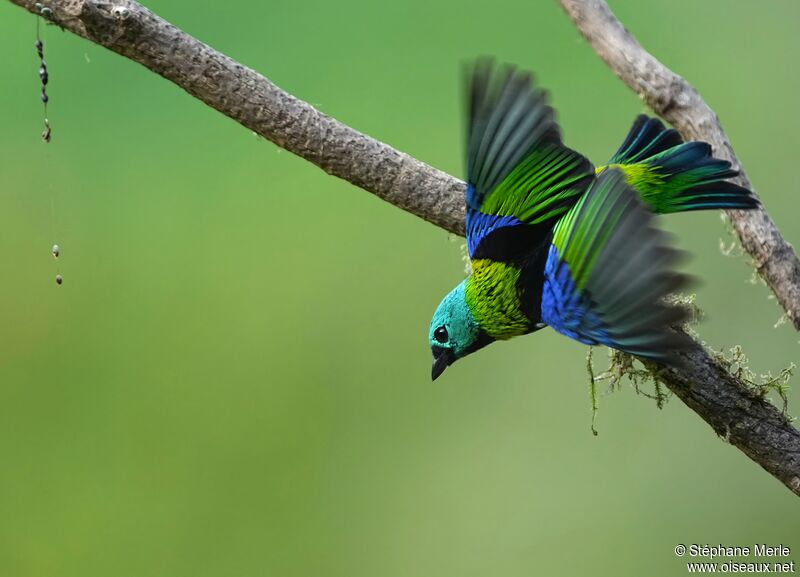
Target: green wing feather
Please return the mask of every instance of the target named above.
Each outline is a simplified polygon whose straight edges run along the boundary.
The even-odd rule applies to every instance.
[[[674,352],[692,347],[692,341],[685,335],[672,330],[671,326],[684,320],[686,313],[682,308],[667,304],[663,297],[685,285],[687,278],[671,270],[679,253],[667,245],[665,234],[653,226],[653,215],[640,200],[638,194],[626,184],[624,175],[619,170],[611,169],[603,172],[587,194],[556,224],[551,249],[545,269],[545,282],[542,305],[542,319],[556,330],[582,342],[592,344],[601,343],[636,355],[675,363]]]
[[[467,230],[471,256],[494,232],[524,224],[540,224],[560,216],[574,204],[594,178],[594,168],[587,159],[563,145],[553,109],[547,104],[546,94],[534,85],[532,75],[509,66],[496,67],[491,60],[482,59],[468,70],[467,189]],[[481,252],[482,257],[502,258],[506,251],[514,251],[522,238],[509,243],[507,236],[493,250]]]
[[[525,223],[536,224],[563,214],[585,190],[589,180],[583,169],[583,162],[576,153],[557,143],[543,143],[540,147],[533,150],[509,173],[485,199],[480,212],[502,216],[513,216]]]

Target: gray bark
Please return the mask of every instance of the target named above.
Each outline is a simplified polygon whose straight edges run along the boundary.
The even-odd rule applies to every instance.
[[[464,235],[464,182],[340,123],[277,87],[265,77],[195,39],[132,0],[43,0],[49,19],[65,29],[135,61],[180,86],[191,95],[285,149],[411,213],[449,231]],[[800,496],[800,434],[776,408],[706,352],[699,349],[687,355],[685,368],[660,368],[658,378],[713,428],[716,432]],[[658,112],[677,127],[685,137],[710,141],[720,155],[739,165],[715,115],[691,87],[644,51],[618,22],[601,0],[561,0],[564,7],[604,60]],[[764,211],[729,213],[745,250],[753,256],[755,264],[795,324],[800,329],[800,267],[796,255]],[[31,12],[39,13],[36,2],[29,0],[9,0]],[[740,182],[750,186],[743,175]]]

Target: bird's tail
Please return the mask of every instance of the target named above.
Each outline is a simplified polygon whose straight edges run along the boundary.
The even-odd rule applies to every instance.
[[[624,173],[628,183],[655,212],[663,214],[706,209],[747,209],[756,207],[759,203],[750,191],[726,180],[738,175],[729,162],[712,157],[711,145],[700,141],[684,142],[676,130],[667,128],[657,119],[639,115],[636,119],[624,142],[606,166],[597,168],[598,174],[607,168],[616,167]]]

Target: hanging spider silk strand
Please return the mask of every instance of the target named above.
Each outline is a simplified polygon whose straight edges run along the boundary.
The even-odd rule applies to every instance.
[[[41,82],[41,99],[43,104],[44,118],[44,129],[42,133],[42,138],[45,143],[49,143],[51,140],[52,132],[49,121],[48,114],[48,105],[49,97],[47,93],[47,86],[49,79],[49,75],[46,62],[44,56],[44,45],[40,35],[40,17],[37,16],[36,40],[35,45],[40,61],[39,75]]]
[[[52,136],[52,130],[49,122],[48,109],[49,96],[47,93],[47,87],[49,80],[49,74],[46,61],[44,55],[44,43],[41,38],[40,29],[41,18],[37,15],[36,20],[36,37],[35,48],[40,61],[40,64],[38,72],[41,83],[41,99],[43,106],[44,124],[44,128],[41,136],[44,143],[50,144]],[[50,207],[51,209],[51,229],[53,237],[55,237],[55,200],[51,189]],[[58,260],[61,252],[60,248],[58,244],[53,244],[51,251],[54,259]],[[58,266],[55,280],[58,286],[64,282]],[[44,8],[40,8],[40,12],[44,15]]]

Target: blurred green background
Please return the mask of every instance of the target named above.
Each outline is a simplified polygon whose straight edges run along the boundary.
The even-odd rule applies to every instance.
[[[464,275],[459,240],[265,142],[139,66],[53,27],[44,31],[54,142],[42,145],[34,17],[0,0],[0,52],[4,68],[0,100],[0,323],[0,577],[296,575],[300,576],[683,575],[687,569],[672,551],[676,543],[785,543],[800,562],[800,510],[795,496],[714,432],[676,398],[662,410],[627,388],[601,399],[597,438],[591,434],[584,347],[549,331],[494,347],[458,364],[432,385],[426,327],[441,296]],[[595,56],[554,2],[405,1],[197,2],[151,0],[146,5],[195,36],[259,71],[328,114],[451,173],[462,175],[459,62],[485,52],[534,70],[553,96],[569,144],[601,163],[616,149],[642,104]],[[749,175],[785,236],[800,246],[797,180],[800,2],[719,0],[615,1],[611,6],[651,52],[692,81],[719,114]],[[705,279],[697,294],[709,317],[698,330],[716,348],[742,344],[759,373],[800,360],[799,335],[788,326],[772,327],[782,314],[743,258],[721,256],[718,239],[730,239],[717,213],[670,217],[668,226],[695,256],[687,269]],[[791,410],[800,415],[800,393],[792,391]],[[49,255],[54,241],[63,249],[59,263]]]

